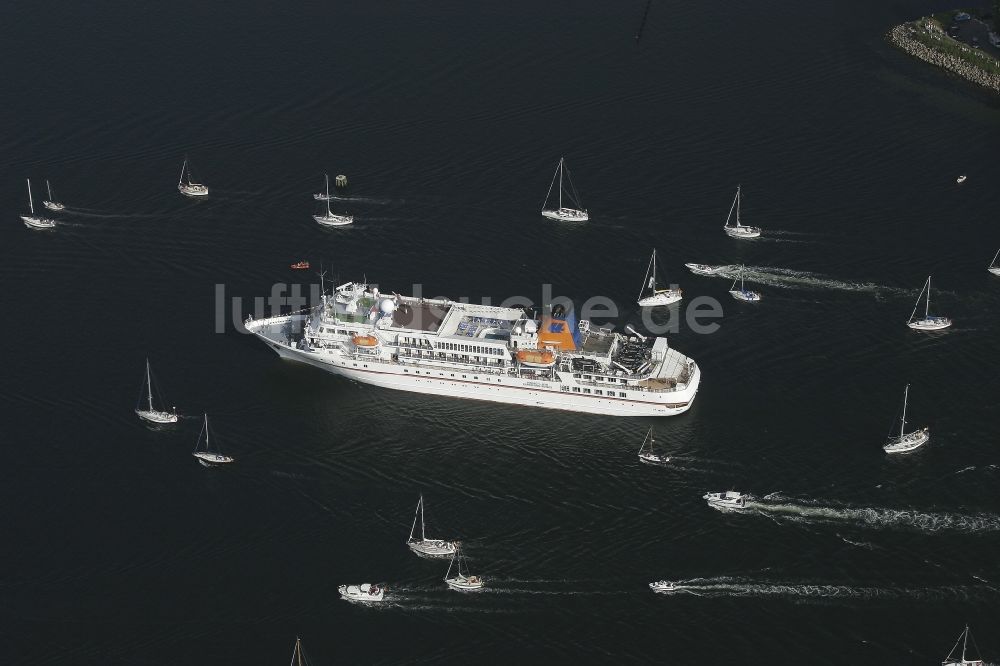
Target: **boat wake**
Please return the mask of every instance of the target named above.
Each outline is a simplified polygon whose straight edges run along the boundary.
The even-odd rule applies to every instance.
[[[1000,516],[993,514],[964,514],[952,512],[922,512],[914,510],[826,505],[811,502],[807,500],[788,500],[773,495],[748,501],[744,510],[794,520],[813,522],[846,523],[871,528],[891,528],[912,529],[925,532],[957,531],[964,532],[987,532],[1000,531]]]
[[[870,293],[882,295],[911,295],[910,290],[895,288],[873,283],[842,281],[819,273],[765,266],[745,266],[744,277],[747,281],[787,289],[844,291],[851,292]],[[710,276],[733,280],[738,278],[740,269],[738,264],[716,267],[722,269]]]
[[[747,578],[717,577],[713,578],[697,578],[676,582],[680,587],[675,593],[685,593],[708,597],[769,597],[809,599],[867,599],[970,600],[996,596],[1000,589],[987,585],[953,585],[917,588],[905,587],[853,586],[798,582],[762,581]]]

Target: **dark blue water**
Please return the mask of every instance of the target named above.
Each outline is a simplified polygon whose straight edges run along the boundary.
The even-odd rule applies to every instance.
[[[0,394],[6,407],[0,461],[0,662],[46,664],[284,663],[298,633],[315,663],[501,662],[935,663],[968,621],[988,656],[1000,656],[1000,514],[996,350],[1000,342],[1000,281],[984,270],[999,245],[998,99],[889,48],[884,31],[932,7],[862,2],[653,3],[639,44],[634,39],[645,3],[206,3],[19,3],[0,8],[0,54],[5,65],[0,110],[0,273],[7,319]],[[248,304],[280,282],[316,281],[286,268],[304,258],[346,280],[366,276],[388,290],[499,301],[515,294],[539,300],[544,283],[578,302],[602,294],[622,304],[615,326],[640,322],[632,301],[654,244],[668,279],[725,307],[719,332],[701,336],[684,325],[670,342],[700,362],[705,380],[691,412],[673,419],[616,419],[387,392],[286,362],[231,327],[216,333],[216,285]],[[463,539],[474,571],[489,577],[489,590],[476,596],[448,592],[441,581],[445,564],[417,559],[403,545],[420,491],[437,536]],[[592,219],[581,227],[552,225],[537,214],[558,156],[565,154]],[[147,354],[170,403],[192,418],[165,432],[145,429],[132,412]],[[19,221],[28,177],[51,180],[68,209],[52,233],[28,232]],[[348,174],[352,229],[322,229],[310,219],[324,171]],[[909,382],[911,423],[932,428],[932,442],[911,456],[887,458],[880,448]],[[745,307],[728,298],[729,281],[687,274],[686,262],[745,264],[764,301]],[[957,322],[946,334],[917,334],[903,326],[923,281],[934,273],[934,309]],[[770,498],[769,510],[725,516],[704,506],[702,493],[732,487]],[[236,466],[206,471],[191,456],[204,410]],[[381,610],[338,601],[337,584],[386,581],[394,601]],[[756,243],[727,239],[720,230],[738,182],[744,189],[743,220],[767,231]],[[174,189],[185,153],[212,194],[206,201],[185,200]],[[634,452],[653,423],[671,467],[640,467]],[[657,597],[645,585],[660,578],[692,580],[700,594]]]

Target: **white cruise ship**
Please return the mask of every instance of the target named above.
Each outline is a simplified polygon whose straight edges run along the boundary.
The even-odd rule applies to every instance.
[[[350,282],[337,287],[332,297],[323,294],[322,305],[296,313],[263,319],[247,318],[245,327],[271,347],[281,357],[307,363],[360,382],[382,387],[437,395],[616,416],[665,416],[681,414],[691,407],[702,376],[696,362],[670,347],[666,339],[624,335],[580,321],[557,305],[538,320],[529,317],[523,309],[471,304],[442,299],[426,299],[379,293],[377,286]]]

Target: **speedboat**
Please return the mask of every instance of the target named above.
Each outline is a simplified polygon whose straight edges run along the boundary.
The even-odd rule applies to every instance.
[[[656,593],[672,593],[681,591],[686,589],[686,586],[680,585],[672,581],[661,580],[659,581],[649,583],[649,586],[652,591]]]
[[[965,175],[960,175],[955,181],[959,184],[963,183],[967,180],[967,176]]]
[[[708,492],[703,497],[712,508],[727,510],[740,510],[745,509],[747,501],[751,499],[749,495],[734,491],[725,491],[716,493]]]
[[[695,274],[706,275],[715,275],[724,272],[729,266],[712,266],[703,264],[691,263],[686,263],[685,266]]]
[[[337,588],[341,597],[347,600],[370,603],[384,601],[384,596],[385,588],[376,584],[365,583],[358,585],[342,585]]]

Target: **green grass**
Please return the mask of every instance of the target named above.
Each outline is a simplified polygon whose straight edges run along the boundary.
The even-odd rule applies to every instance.
[[[1000,75],[1000,61],[990,53],[965,45],[946,35],[940,36],[929,34],[923,26],[926,19],[922,18],[910,24],[916,28],[916,32],[912,36],[918,41],[938,52],[955,57],[967,62],[984,71],[994,75]],[[939,16],[952,14],[956,12],[946,12],[942,14],[935,15],[934,19],[940,23]]]

